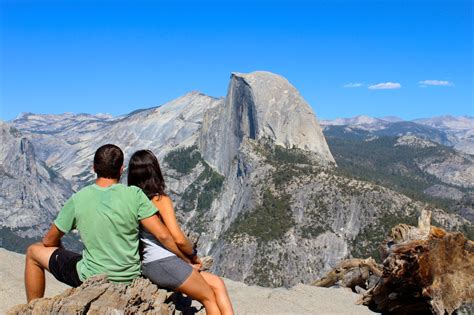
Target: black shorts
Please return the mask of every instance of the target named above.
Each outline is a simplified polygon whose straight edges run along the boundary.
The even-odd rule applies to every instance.
[[[57,248],[52,254],[49,261],[49,271],[57,280],[66,284],[73,287],[79,287],[82,283],[78,275],[76,267],[78,261],[82,259],[82,255],[66,250],[62,248]]]

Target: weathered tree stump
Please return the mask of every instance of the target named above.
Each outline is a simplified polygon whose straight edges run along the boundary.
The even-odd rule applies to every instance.
[[[474,302],[474,243],[466,238],[462,233],[456,232],[451,233],[439,228],[430,225],[430,212],[424,211],[419,219],[418,227],[401,224],[393,228],[381,246],[383,264],[379,265],[372,259],[350,259],[341,262],[324,277],[312,284],[326,287],[336,285],[348,287],[361,294],[360,303],[368,306],[375,311],[393,314],[451,314],[464,305],[464,309]]]

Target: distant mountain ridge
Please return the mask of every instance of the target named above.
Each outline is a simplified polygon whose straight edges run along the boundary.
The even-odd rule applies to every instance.
[[[215,256],[215,272],[232,279],[267,286],[291,286],[297,283],[313,281],[343,258],[375,252],[381,237],[394,222],[411,222],[423,208],[431,205],[369,180],[362,179],[338,166],[342,152],[333,153],[325,138],[333,137],[332,132],[350,136],[361,141],[396,132],[396,128],[421,133],[431,132],[430,137],[449,142],[446,133],[432,127],[412,122],[382,122],[388,124],[382,130],[375,126],[380,121],[374,120],[370,129],[348,126],[326,126],[323,131],[313,111],[296,89],[283,77],[267,72],[260,71],[247,74],[235,73],[231,75],[227,96],[223,98],[214,98],[198,92],[191,92],[158,107],[134,111],[121,117],[97,116],[84,114],[46,115],[25,114],[10,123],[31,143],[36,157],[53,172],[66,180],[74,192],[95,180],[91,165],[94,152],[101,144],[114,143],[124,149],[126,160],[135,150],[147,148],[156,153],[163,165],[169,193],[175,202],[178,218],[187,228],[201,234],[200,252]],[[473,226],[463,215],[447,211],[442,205],[432,210],[434,218],[447,229],[468,230]],[[381,152],[394,148],[417,154],[412,145],[425,146],[423,141],[404,139],[399,147],[388,143]],[[11,230],[18,235],[36,237],[44,233],[44,226],[32,221],[26,234],[18,230]],[[438,176],[457,181],[448,188],[460,190],[464,177],[454,176],[449,171]],[[0,211],[7,217],[15,218],[15,210],[0,199]],[[59,209],[61,200],[54,209],[42,208],[34,211],[50,211],[53,216]],[[458,165],[459,153],[454,153],[449,165]],[[420,171],[423,179],[431,180],[429,173],[437,170]],[[29,177],[14,173],[15,180],[26,182]],[[42,185],[52,186],[51,179],[45,178]],[[462,160],[462,167],[470,168],[469,160]],[[16,144],[14,153],[20,155],[21,151]],[[14,194],[7,197],[12,200],[20,197]]]
[[[474,116],[465,115],[455,116],[451,115],[447,115],[435,116],[427,118],[419,118],[408,120],[403,119],[397,116],[392,116],[376,117],[365,115],[357,115],[357,116],[346,118],[324,119],[320,120],[321,125],[346,125],[363,124],[383,121],[390,122],[410,121],[435,127],[436,126],[440,127],[443,126],[452,128],[463,129],[472,129],[474,126]]]
[[[341,118],[329,120],[322,120],[321,124],[325,130],[331,130],[331,128],[338,126],[346,126],[354,129],[368,131],[376,135],[399,135],[415,135],[445,145],[450,146],[465,153],[474,154],[474,117],[470,116],[454,116],[448,115],[425,118],[415,119],[407,121],[397,117],[386,117],[378,118],[362,115],[349,118]]]

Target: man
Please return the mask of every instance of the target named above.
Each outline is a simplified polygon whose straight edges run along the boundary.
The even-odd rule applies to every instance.
[[[149,231],[165,246],[180,257],[189,262],[188,258],[179,250],[168,230],[155,214],[157,210],[142,191],[133,185],[129,187],[118,183],[123,170],[123,152],[116,145],[108,144],[97,149],[94,158],[94,172],[98,175],[95,183],[82,189],[71,197],[62,208],[50,229],[40,243],[32,244],[27,251],[25,266],[25,286],[28,303],[33,299],[43,297],[45,288],[45,280],[44,269],[48,270],[60,281],[74,287],[79,286],[85,279],[98,274],[105,274],[111,282],[128,283],[140,275],[140,268],[138,228],[140,223]],[[63,249],[60,240],[63,235],[74,229],[78,230],[84,245],[83,255]]]

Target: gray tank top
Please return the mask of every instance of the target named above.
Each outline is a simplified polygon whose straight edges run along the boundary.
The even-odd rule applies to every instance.
[[[168,250],[150,233],[141,227],[140,228],[139,232],[140,234],[140,240],[142,244],[143,250],[143,263],[149,263],[153,261],[159,260],[167,257],[176,256],[176,255]]]

